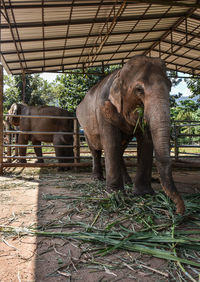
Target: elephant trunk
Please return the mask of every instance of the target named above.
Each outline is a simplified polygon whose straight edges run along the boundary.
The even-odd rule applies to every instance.
[[[171,199],[176,205],[177,213],[183,214],[185,209],[183,200],[177,190],[173,180],[171,168],[170,153],[170,121],[169,102],[161,98],[158,103],[156,103],[149,108],[145,113],[145,117],[149,124],[151,132],[154,147],[156,163],[158,171],[160,175],[161,184],[165,192]]]

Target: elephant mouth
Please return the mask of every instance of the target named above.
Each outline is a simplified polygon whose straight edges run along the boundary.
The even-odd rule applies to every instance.
[[[135,127],[136,129],[138,126],[141,127],[143,123],[146,123],[146,120],[144,118],[143,111],[139,110],[141,109],[139,108],[134,109],[136,110],[130,111],[126,114],[125,113],[125,118],[126,120],[130,125]]]

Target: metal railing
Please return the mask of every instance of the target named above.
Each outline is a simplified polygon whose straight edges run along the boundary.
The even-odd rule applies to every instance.
[[[83,136],[84,136],[83,132],[80,132],[78,121],[76,117],[50,116],[21,116],[18,117],[33,118],[41,118],[64,119],[72,119],[74,124],[74,128],[73,132],[69,132],[39,131],[34,131],[8,130],[3,132],[4,138],[7,142],[3,142],[3,161],[1,164],[2,167],[61,167],[69,167],[90,166],[92,165],[91,158],[91,153]],[[173,141],[171,145],[171,157],[177,160],[188,157],[191,158],[200,158],[200,122],[194,121],[174,121],[172,125],[172,131]],[[30,142],[26,145],[16,143],[16,134],[44,134],[53,135],[58,134],[69,135],[73,135],[73,144],[69,145],[56,145],[44,143],[40,145],[34,145]],[[137,144],[135,138],[133,138],[124,153],[124,158],[128,159],[137,158]],[[74,156],[72,157],[56,157],[55,153],[55,149],[60,147],[67,148],[73,148]],[[25,156],[19,156],[18,151],[19,147],[23,147],[29,149],[34,147],[43,149],[43,157],[37,157],[34,152],[29,150]],[[186,128],[199,128],[199,134],[189,132]],[[182,137],[190,137],[191,140],[185,145],[182,141]],[[35,163],[32,161],[42,159],[49,161],[42,163]],[[20,159],[27,159],[28,163],[21,163]],[[67,161],[62,163],[57,162],[60,158]],[[191,151],[191,148],[196,148],[195,152]],[[50,151],[44,150],[45,149],[50,149]],[[9,138],[5,138],[5,136],[9,136]],[[186,150],[183,152],[183,147]]]
[[[0,145],[3,147],[3,157],[1,165],[3,167],[56,167],[80,166],[80,156],[79,125],[76,117],[52,116],[37,116],[33,115],[31,116],[21,115],[16,116],[20,118],[36,118],[36,119],[40,118],[51,119],[69,119],[73,120],[73,132],[61,131],[56,132],[54,131],[33,131],[11,130],[4,130],[3,133],[4,138],[3,139],[3,144]],[[73,135],[73,144],[63,145],[59,145],[47,144],[43,142],[41,145],[33,145],[30,140],[27,144],[20,144],[15,140],[17,140],[16,136],[20,134],[29,135]],[[49,148],[52,150],[43,152],[43,157],[37,157],[34,152],[27,152],[25,156],[19,156],[18,151],[19,148],[24,148],[28,149],[35,148],[42,148],[40,149]],[[60,148],[73,148],[74,156],[70,157],[65,156],[65,157],[55,156],[55,148]],[[49,159],[58,161],[59,159],[66,160],[66,162],[58,163],[59,162],[37,163],[33,163],[32,160],[39,160],[44,159],[50,160]],[[30,161],[25,163],[19,161],[23,159],[26,160]],[[4,115],[7,116],[14,116],[16,115]],[[10,138],[6,138],[7,135]]]
[[[173,121],[172,128],[172,137],[174,141],[172,145],[173,148],[172,155],[175,159],[175,160],[179,160],[183,158],[195,158],[200,160],[200,121],[185,121],[175,120],[177,121]]]

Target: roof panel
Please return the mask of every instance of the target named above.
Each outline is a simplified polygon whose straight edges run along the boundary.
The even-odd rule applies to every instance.
[[[138,54],[142,54],[150,56],[159,56],[166,60],[167,67],[191,73],[195,70],[196,74],[200,74],[199,54],[200,48],[200,37],[199,33],[200,25],[200,4],[195,0],[178,0],[161,2],[157,3],[156,0],[136,1],[112,0],[85,0],[63,1],[44,1],[42,6],[42,1],[9,0],[1,0],[1,26],[0,47],[2,64],[9,72],[14,74],[48,71],[60,72],[82,67],[84,61],[86,66],[121,63],[131,56]]]

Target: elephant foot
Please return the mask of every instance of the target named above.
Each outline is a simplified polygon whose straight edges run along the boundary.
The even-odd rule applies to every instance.
[[[155,193],[153,189],[152,190],[151,186],[136,186],[134,190],[134,195],[137,196],[142,196],[147,194],[152,195],[156,194]]]

